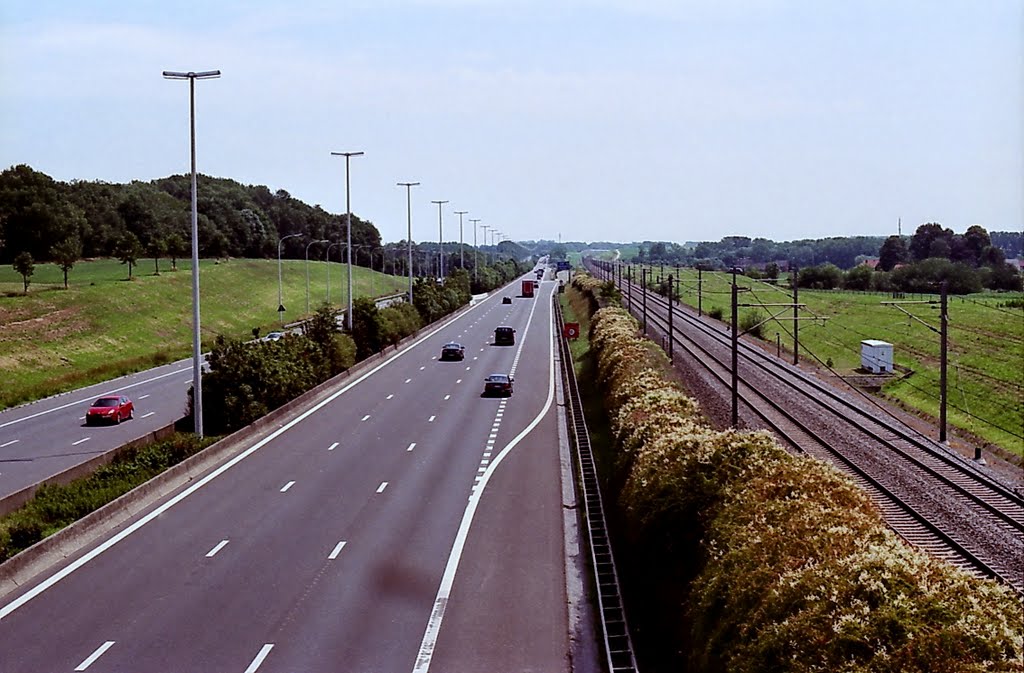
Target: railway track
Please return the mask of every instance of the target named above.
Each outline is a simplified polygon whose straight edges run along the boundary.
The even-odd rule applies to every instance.
[[[865,488],[891,528],[912,545],[977,574],[997,578],[1024,595],[1024,571],[1019,560],[1024,556],[1024,498],[967,460],[885,414],[870,402],[841,392],[741,339],[739,343],[739,402],[747,426],[769,428],[794,450],[831,461]],[[703,377],[725,400],[731,388],[731,338],[718,324],[702,320],[677,304],[672,314],[673,349],[687,367],[700,369]],[[662,335],[668,336],[668,302],[663,296],[647,291],[647,324]],[[632,285],[634,314],[639,312],[640,285]]]

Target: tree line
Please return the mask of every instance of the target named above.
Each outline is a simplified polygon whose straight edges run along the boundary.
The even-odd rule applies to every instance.
[[[168,260],[174,269],[179,259],[191,256],[191,176],[175,175],[160,179],[119,184],[99,181],[59,181],[26,165],[17,165],[0,172],[0,264],[12,264],[25,279],[26,291],[33,263],[50,262],[60,265],[66,275],[80,259],[112,256],[128,266],[129,278],[140,259],[153,259],[158,274],[161,260]],[[338,255],[343,254],[347,218],[307,204],[282,189],[274,191],[263,185],[244,185],[233,180],[199,175],[197,200],[199,256],[203,258],[274,258],[280,249],[282,258],[303,259],[308,242],[325,239],[340,242]],[[382,245],[380,233],[373,222],[351,215],[353,263],[402,276],[409,273],[406,241]],[[453,270],[464,265],[468,270],[507,257],[521,259],[529,253],[508,240],[496,246],[482,247],[478,256],[454,243],[445,245],[445,268]],[[439,251],[438,243],[413,244],[413,275],[424,276],[434,274]]]

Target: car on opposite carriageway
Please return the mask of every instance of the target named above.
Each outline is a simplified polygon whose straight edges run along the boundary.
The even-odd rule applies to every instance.
[[[131,420],[134,416],[134,403],[124,395],[104,395],[95,400],[86,413],[85,421],[86,425],[92,425],[102,423],[118,424],[125,420]]]

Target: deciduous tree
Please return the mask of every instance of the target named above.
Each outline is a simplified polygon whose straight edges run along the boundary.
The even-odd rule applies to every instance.
[[[69,272],[82,255],[82,242],[76,237],[71,237],[64,240],[51,248],[50,253],[54,260],[60,267],[63,273],[64,285],[66,290],[68,287],[68,276]]]
[[[16,256],[13,263],[13,267],[23,278],[25,296],[27,294],[30,281],[30,277],[34,274],[34,260],[30,252],[24,251]]]
[[[134,266],[143,253],[143,248],[138,238],[135,234],[128,232],[119,240],[115,252],[116,258],[120,260],[122,264],[128,264],[128,279],[132,280],[132,271]]]

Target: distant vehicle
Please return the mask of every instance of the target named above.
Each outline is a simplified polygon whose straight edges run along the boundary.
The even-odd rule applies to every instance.
[[[100,423],[107,423],[118,424],[123,420],[129,420],[133,418],[134,412],[133,402],[127,397],[120,395],[107,395],[97,399],[88,410],[86,416],[86,425],[92,425]]]
[[[286,335],[282,332],[278,331],[274,331],[267,334],[263,339],[263,341],[277,341],[283,338]]]
[[[499,374],[495,373],[485,378],[484,393],[485,396],[497,395],[498,396],[511,396],[513,393],[513,386],[514,380],[512,376],[505,374]]]
[[[521,286],[522,290],[520,295],[527,298],[532,298],[534,295],[534,280],[523,280]]]
[[[441,351],[440,360],[463,360],[465,356],[464,346],[455,342],[451,342],[444,345]]]
[[[540,268],[536,270],[536,276],[537,280],[542,280],[545,272],[543,268]]]
[[[511,304],[512,302],[512,298],[508,296],[504,296],[502,302],[504,304]]]
[[[515,341],[515,334],[516,330],[514,328],[507,326],[500,326],[495,329],[494,345],[514,345]]]

